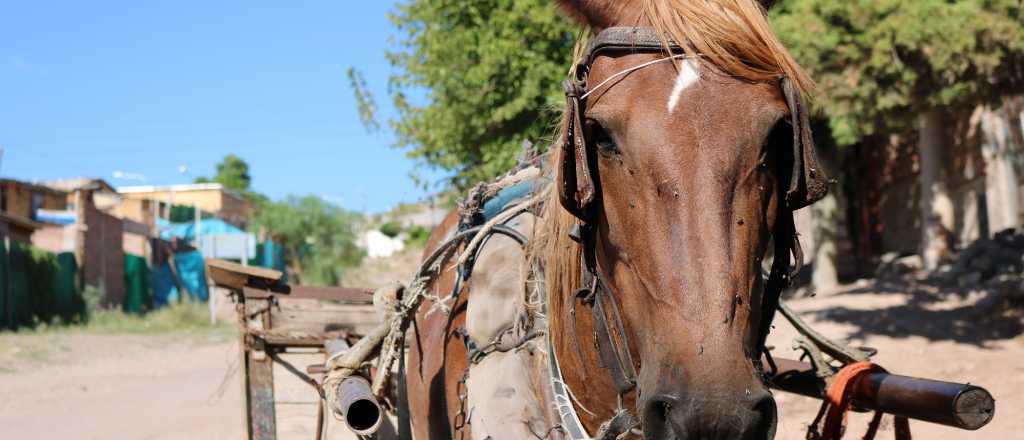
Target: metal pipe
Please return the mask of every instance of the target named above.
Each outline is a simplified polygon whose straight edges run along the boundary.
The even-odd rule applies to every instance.
[[[967,430],[977,430],[989,423],[994,416],[995,402],[990,393],[983,388],[973,385],[932,380],[885,373],[870,373],[857,380],[852,387],[852,403],[855,408],[882,412]],[[777,372],[769,381],[772,388],[822,400],[826,384],[821,378],[817,377],[810,364],[792,360],[776,358]]]
[[[380,427],[382,420],[382,413],[380,405],[371,390],[369,381],[359,376],[351,376],[341,381],[337,390],[338,400],[334,410],[340,414],[350,430],[358,435],[367,436],[374,434]]]

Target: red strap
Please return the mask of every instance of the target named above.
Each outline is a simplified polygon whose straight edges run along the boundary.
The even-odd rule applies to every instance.
[[[822,440],[839,440],[842,436],[847,414],[852,398],[852,388],[863,375],[878,372],[886,371],[879,366],[870,362],[857,362],[843,367],[834,377],[833,381],[827,390],[823,405],[827,407],[824,423],[820,438]],[[908,421],[905,417],[896,417],[895,427],[896,440],[907,440],[911,439]],[[875,417],[864,439],[869,440],[873,438],[881,415],[879,412]]]

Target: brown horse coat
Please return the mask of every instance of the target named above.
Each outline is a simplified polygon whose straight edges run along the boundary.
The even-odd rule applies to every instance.
[[[564,0],[560,4],[596,32],[610,26],[648,26],[682,44],[691,56],[687,63],[659,62],[666,54],[622,49],[597,55],[587,68],[587,85],[609,84],[593,92],[576,115],[592,175],[593,205],[589,205],[597,273],[606,280],[611,300],[621,309],[624,331],[638,376],[636,386],[624,395],[621,409],[634,413],[648,439],[766,439],[774,436],[775,403],[758,370],[765,286],[760,266],[773,231],[800,205],[787,200],[787,194],[820,196],[825,180],[816,167],[805,114],[794,91],[809,88],[810,81],[772,33],[762,8],[755,0]],[[536,402],[552,402],[533,384],[544,377],[515,371],[515,365],[540,365],[529,358],[496,357],[486,362],[509,363],[463,382],[469,364],[461,328],[480,341],[494,334],[519,306],[502,293],[500,280],[475,310],[473,281],[453,306],[450,317],[421,306],[412,332],[407,372],[413,426],[417,439],[468,438],[470,422],[496,437],[521,438],[527,430],[512,430],[519,417],[533,436],[558,435],[558,431],[536,433],[546,411],[528,408]],[[617,392],[595,346],[594,322],[588,311],[590,306],[573,295],[581,285],[581,249],[568,235],[578,221],[561,208],[559,194],[569,180],[557,175],[538,225],[534,255],[543,265],[546,281],[548,330],[566,383],[578,400],[574,407],[591,435],[620,408]],[[523,264],[496,257],[495,279],[515,279],[509,273],[524,274]],[[494,396],[506,394],[500,379],[533,390],[529,395],[503,403]],[[457,228],[457,216],[453,212],[435,233],[430,248],[436,247]],[[447,296],[454,282],[454,272],[448,269],[433,283],[434,295]],[[577,167],[563,167],[557,154],[550,168],[563,173]],[[482,412],[477,418],[464,403],[469,396]],[[560,422],[547,415],[549,428]],[[494,428],[490,417],[504,418]],[[479,390],[465,391],[466,382]]]

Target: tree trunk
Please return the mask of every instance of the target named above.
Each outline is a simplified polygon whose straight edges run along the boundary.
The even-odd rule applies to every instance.
[[[919,177],[920,187],[921,241],[919,249],[925,270],[933,270],[937,268],[941,259],[950,252],[949,245],[950,230],[953,218],[952,202],[943,178],[943,165],[946,147],[945,118],[941,110],[932,110],[919,117],[919,142],[918,147],[920,171]]]
[[[992,231],[996,232],[1009,228],[1017,228],[1020,224],[1020,192],[1014,163],[1019,152],[1013,134],[1020,116],[1010,105],[997,110],[985,109],[981,117],[982,141],[982,151],[986,164],[986,191],[989,202],[988,215]]]
[[[993,233],[1008,228],[1015,228],[1021,225],[1021,213],[1020,188],[1016,164],[1024,144],[1024,112],[1021,111],[1020,98],[1006,100],[1002,106],[994,111],[987,107],[981,116],[982,144],[982,154],[985,159],[985,185],[990,201],[988,213]]]
[[[810,254],[813,270],[811,277],[813,286],[818,289],[828,289],[839,284],[837,265],[837,244],[841,223],[841,215],[839,190],[838,186],[833,186],[826,197],[811,206],[810,210],[811,218],[812,243]],[[839,176],[839,158],[835,149],[821,149],[819,153],[819,161],[829,176]]]
[[[834,189],[824,198],[812,206],[814,239],[813,268],[812,281],[815,288],[822,289],[833,287],[839,284],[836,260],[837,256],[837,248],[836,241],[838,228],[840,224],[840,213],[838,197]]]

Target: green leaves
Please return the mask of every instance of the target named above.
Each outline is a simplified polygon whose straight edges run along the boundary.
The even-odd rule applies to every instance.
[[[451,183],[463,187],[503,172],[513,165],[523,139],[547,146],[563,104],[559,84],[570,66],[576,27],[558,14],[551,0],[405,0],[390,17],[397,30],[396,50],[387,54],[390,61],[401,73],[389,79],[390,96],[400,116],[389,124],[397,134],[397,145],[425,165],[452,172]],[[868,137],[904,132],[915,126],[917,114],[938,107],[956,110],[1024,89],[1024,40],[1020,0],[785,0],[772,13],[773,23],[788,47],[819,83],[821,91],[816,103],[826,115],[838,145],[850,145]]]
[[[433,0],[410,0],[398,6],[391,18],[399,33],[398,50],[388,53],[388,59],[403,72],[390,79],[392,98],[400,116],[390,124],[398,135],[397,146],[407,149],[410,157],[452,173],[451,182],[458,186],[467,186],[505,171],[512,166],[523,139],[545,144],[551,137],[561,108],[559,80],[565,76],[571,61],[574,28],[556,12],[553,2],[546,0],[479,0],[456,2]],[[424,99],[408,99],[421,91],[427,91]]]
[[[367,87],[365,80],[361,72],[351,67],[345,71],[354,93],[357,106],[357,110],[362,124],[368,132],[374,132],[379,131],[380,126],[376,118],[377,107],[373,95]]]
[[[274,240],[284,246],[288,263],[298,274],[300,279],[294,282],[308,285],[329,286],[338,285],[342,278],[344,268],[357,265],[363,256],[363,251],[355,245],[356,231],[361,216],[324,201],[316,196],[309,195],[304,197],[290,196],[282,202],[267,202],[260,204],[253,221],[255,226],[267,228]]]
[[[244,194],[249,192],[251,185],[251,177],[249,173],[249,166],[244,160],[233,154],[227,154],[216,166],[216,174],[212,179],[204,176],[201,176],[194,179],[194,183],[219,183],[228,189]]]
[[[841,145],[853,144],[866,137],[909,130],[914,126],[917,114],[939,107],[951,110],[970,106],[1021,90],[1024,85],[1024,36],[1019,19],[1020,4],[1019,0],[919,0],[913,1],[887,0],[786,0],[773,14],[773,22],[784,41],[820,84],[822,92],[818,103],[829,119],[835,139]]]
[[[247,198],[254,208],[254,215],[250,222],[250,230],[256,231],[262,229],[268,233],[272,239],[284,247],[289,268],[295,271],[300,279],[292,282],[311,285],[332,286],[340,283],[344,268],[354,266],[360,262],[364,252],[356,246],[356,227],[363,217],[311,195],[302,197],[290,196],[283,201],[274,202],[264,195],[251,190],[251,178],[248,164],[238,156],[228,155],[216,165],[217,175],[212,179],[201,177],[195,179],[196,183],[221,183],[227,188],[238,192]]]

